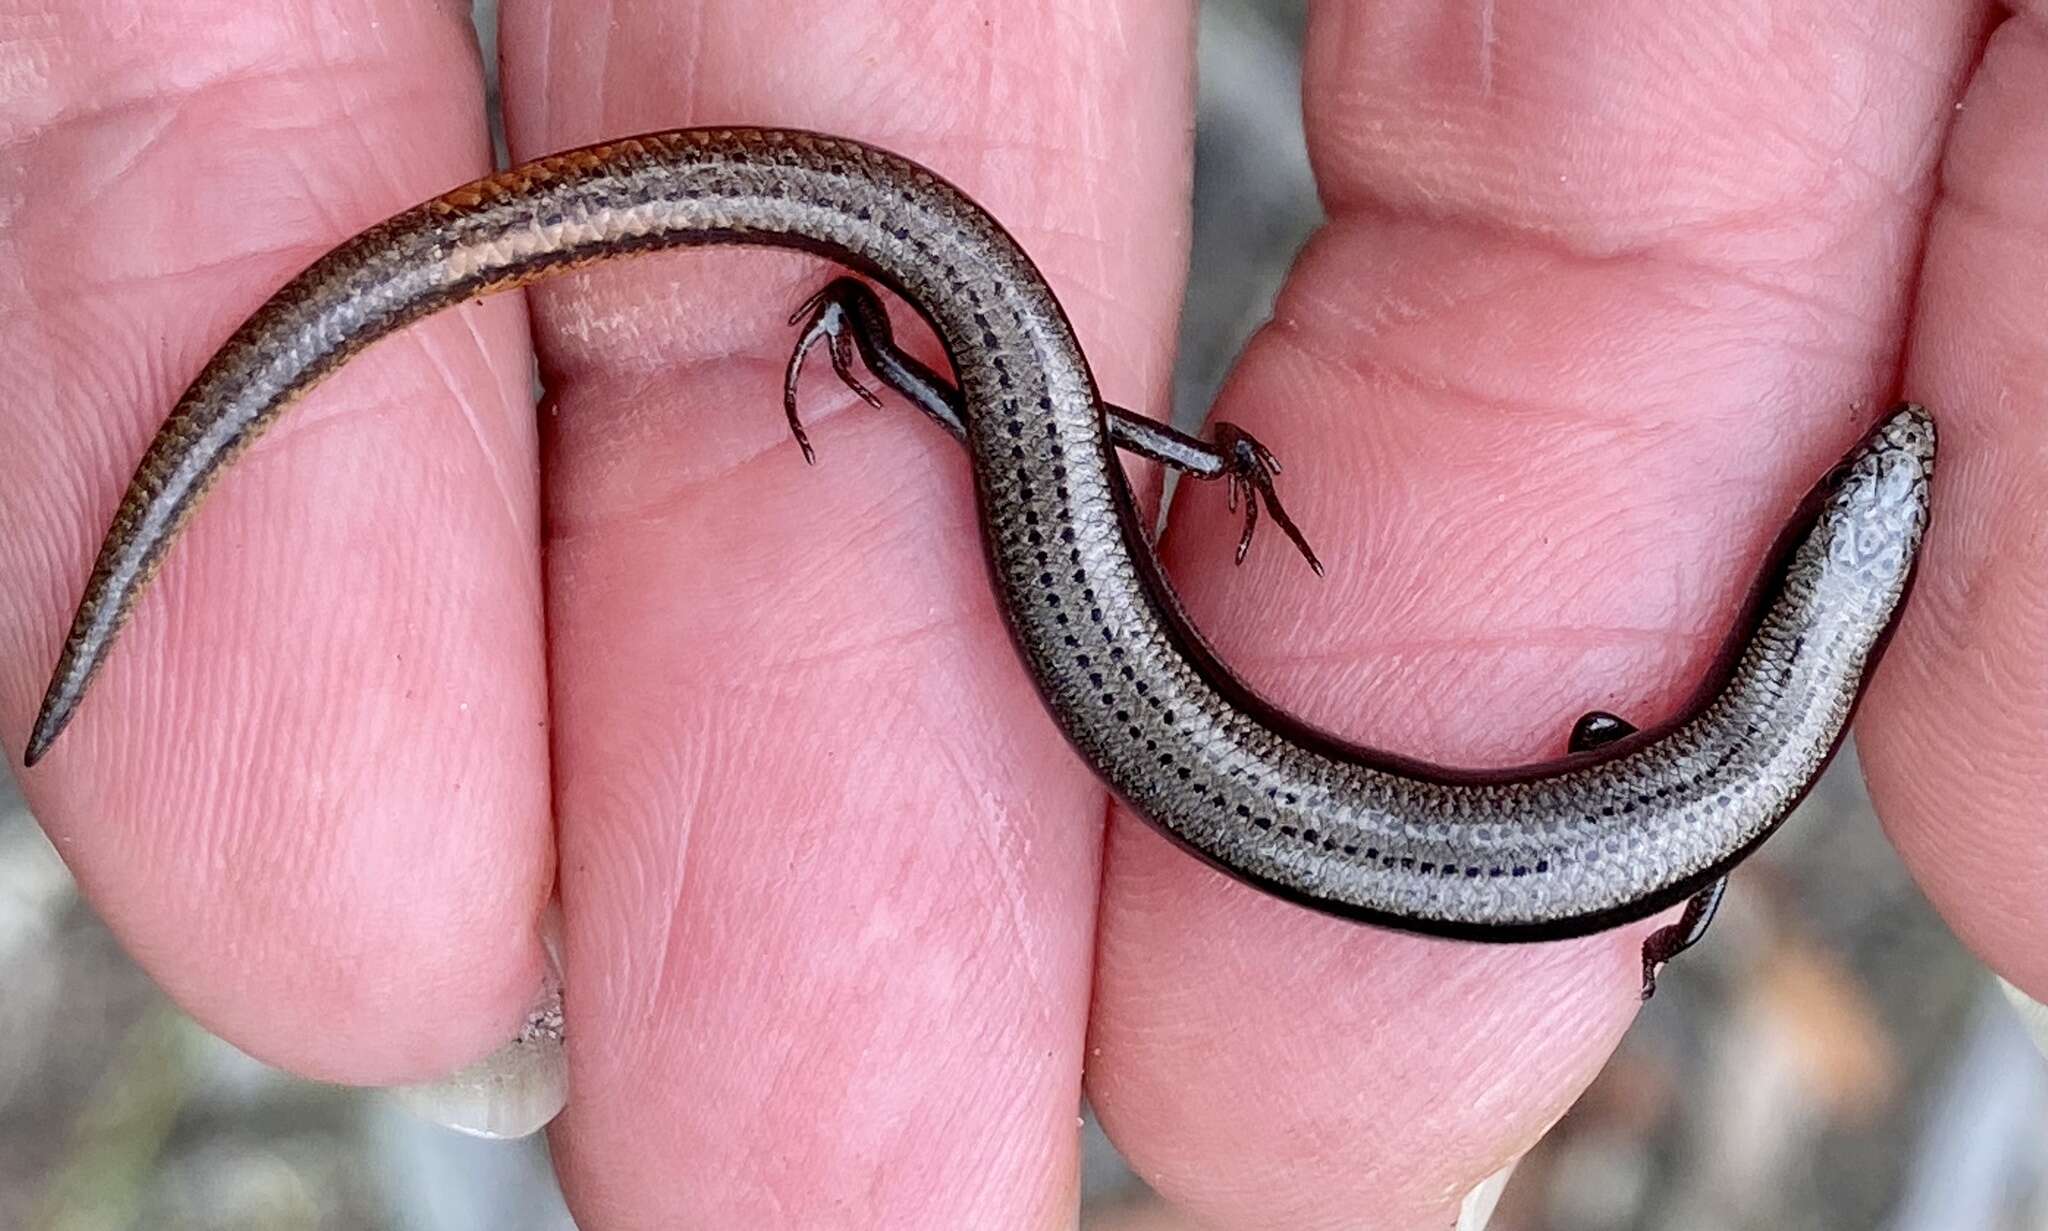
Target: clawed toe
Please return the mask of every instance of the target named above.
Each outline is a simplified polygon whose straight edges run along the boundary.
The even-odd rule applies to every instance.
[[[1234,512],[1241,494],[1245,507],[1245,524],[1236,551],[1236,561],[1241,564],[1246,557],[1257,525],[1261,503],[1319,577],[1324,573],[1323,567],[1280,501],[1273,479],[1283,469],[1278,458],[1264,445],[1242,429],[1224,421],[1216,426],[1217,447],[1228,457],[1227,488],[1227,506]]]
[[[866,403],[879,409],[882,404],[879,396],[859,379],[853,368],[855,345],[840,284],[837,280],[808,297],[789,318],[789,324],[803,326],[785,370],[784,399],[786,419],[807,463],[815,463],[815,453],[802,426],[797,406],[797,389],[801,369],[810,352],[823,341],[834,371],[841,381]]]
[[[866,403],[873,408],[880,409],[882,405],[879,396],[859,379],[853,368],[854,344],[850,335],[839,331],[832,336],[830,351],[832,366],[841,381]]]

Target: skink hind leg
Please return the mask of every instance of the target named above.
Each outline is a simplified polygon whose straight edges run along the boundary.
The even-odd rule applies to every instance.
[[[865,402],[878,409],[882,406],[879,397],[859,380],[853,369],[853,340],[844,323],[845,306],[829,297],[833,288],[829,286],[807,300],[788,318],[791,325],[804,321],[804,328],[786,366],[784,385],[784,406],[788,425],[807,463],[815,463],[815,454],[802,425],[797,403],[797,387],[802,366],[809,354],[821,341],[826,343],[833,369],[842,381]]]
[[[826,341],[838,377],[871,405],[879,407],[881,402],[853,374],[850,363],[856,346],[868,370],[884,384],[898,392],[959,441],[967,441],[960,393],[943,377],[895,345],[887,309],[868,285],[852,277],[839,277],[808,298],[789,319],[803,328],[788,364],[785,379],[785,408],[794,429],[797,421],[795,402],[798,376],[805,358],[822,341]]]
[[[1646,938],[1641,953],[1643,979],[1640,996],[1645,1002],[1654,995],[1658,974],[1665,965],[1701,940],[1717,911],[1727,884],[1727,877],[1723,876],[1689,899],[1678,923],[1654,931]],[[1637,732],[1637,727],[1612,713],[1597,710],[1588,712],[1575,722],[1568,740],[1568,752],[1579,753],[1595,750]]]
[[[835,373],[870,405],[880,403],[852,374],[851,357],[855,347],[871,373],[963,443],[967,438],[962,395],[949,381],[895,345],[888,312],[874,291],[858,279],[841,276],[807,299],[789,319],[803,328],[786,370],[784,391],[786,416],[807,460],[814,456],[796,410],[796,384],[803,361],[819,343],[827,343]],[[1240,563],[1246,556],[1261,509],[1283,530],[1318,576],[1324,569],[1278,498],[1274,482],[1282,467],[1274,454],[1250,434],[1230,423],[1217,423],[1214,445],[1114,405],[1103,405],[1112,444],[1204,480],[1225,479],[1232,511],[1241,498],[1245,505],[1245,523],[1235,556]]]

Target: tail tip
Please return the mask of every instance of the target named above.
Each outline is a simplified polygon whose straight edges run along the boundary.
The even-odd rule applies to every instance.
[[[24,768],[31,768],[44,758],[52,745],[65,728],[70,714],[69,707],[46,703],[36,718],[23,751],[22,762]]]

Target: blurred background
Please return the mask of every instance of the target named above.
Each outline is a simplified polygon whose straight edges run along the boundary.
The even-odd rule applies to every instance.
[[[2048,1231],[2048,1067],[1991,979],[1932,916],[1882,839],[1849,751],[1795,818],[1738,875],[1709,942],[1676,964],[1604,1073],[1509,1181],[1491,1225],[1499,1231],[1841,1231]],[[252,1061],[184,1019],[125,958],[85,904],[0,768],[0,1229],[122,1231],[126,1228],[559,1231],[573,1227],[552,1180],[541,1142],[481,1142],[415,1119],[379,1095],[306,1084]],[[1211,0],[1202,10],[1194,252],[1173,405],[1182,424],[1198,423],[1237,348],[1263,319],[1293,253],[1320,218],[1300,133],[1298,61],[1303,18],[1299,0]],[[1088,1122],[1083,1225],[1096,1231],[1167,1231],[1181,1227]],[[495,2],[476,5],[486,62],[494,65]]]

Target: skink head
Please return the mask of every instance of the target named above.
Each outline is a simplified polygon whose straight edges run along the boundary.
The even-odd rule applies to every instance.
[[[1888,625],[1905,594],[1928,519],[1929,494],[1936,449],[1935,426],[1923,407],[1904,403],[1888,415],[1826,478],[1819,493],[1820,507],[1805,550],[1816,600],[1847,617],[1863,616]]]

